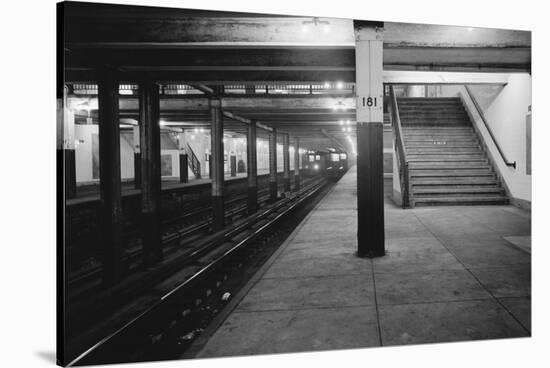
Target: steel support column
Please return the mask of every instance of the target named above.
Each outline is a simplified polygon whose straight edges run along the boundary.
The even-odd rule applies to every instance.
[[[300,143],[299,137],[295,137],[294,158],[294,173],[295,191],[298,191],[300,188]]]
[[[232,177],[236,177],[237,175],[237,165],[236,156],[230,154],[230,176]]]
[[[188,156],[185,152],[184,150],[182,154],[180,150],[179,159],[179,171],[180,183],[187,183],[188,181]]]
[[[283,168],[284,192],[287,193],[291,191],[290,170],[290,155],[289,148],[290,150],[289,138],[289,134],[283,134]]]
[[[184,133],[179,133],[178,136],[179,161],[179,171],[180,183],[187,183],[189,174],[188,171],[188,156],[186,147],[186,143]]]
[[[141,164],[140,141],[140,136],[139,132],[140,128],[138,123],[138,126],[134,126],[133,129],[134,154],[134,187],[137,189],[141,188]]]
[[[67,102],[68,86],[63,86],[63,95],[62,106],[60,106],[60,111],[62,122],[62,130],[60,133],[63,135],[61,151],[63,156],[64,174],[65,198],[68,199],[76,197],[76,169],[75,146],[75,122],[74,113],[68,106]]]
[[[223,132],[223,117],[221,107],[221,101],[217,99],[210,99],[211,128],[211,158],[210,156],[212,208],[213,213],[212,226],[213,230],[218,230],[224,228],[224,155]]]
[[[141,153],[141,207],[143,263],[144,267],[150,267],[162,260],[162,239],[160,214],[161,198],[161,167],[160,154],[161,150],[160,139],[160,104],[159,87],[156,83],[147,81],[139,84],[140,143]]]
[[[251,214],[256,212],[258,208],[257,197],[257,149],[256,145],[257,137],[256,126],[254,122],[248,125],[247,132],[247,175],[248,197],[248,213]]]
[[[119,83],[115,70],[98,70],[98,120],[99,142],[100,186],[100,236],[103,250],[102,267],[103,286],[109,287],[121,280],[123,274],[122,263],[123,246],[121,234],[122,224],[121,181],[120,149],[119,112],[119,99],[118,95]]]
[[[357,166],[358,252],[358,257],[376,257],[385,255],[383,179],[383,49],[382,28],[383,24],[370,22],[354,21],[354,25],[356,44],[356,92],[357,96],[356,109],[357,133]]]
[[[276,201],[278,197],[277,171],[277,134],[275,128],[269,134],[269,181],[270,201]]]

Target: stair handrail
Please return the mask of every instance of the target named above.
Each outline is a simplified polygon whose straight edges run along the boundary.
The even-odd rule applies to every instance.
[[[392,84],[390,87],[390,100],[392,123],[393,124],[396,144],[401,189],[402,201],[402,208],[410,208],[409,172],[406,149],[404,142],[402,127],[397,100],[393,86]]]
[[[189,154],[191,157],[191,167],[194,174],[197,179],[200,179],[201,177],[200,161],[198,159],[196,155],[189,144],[187,142],[187,150]]]
[[[512,167],[516,170],[516,161],[510,162],[506,157],[503,151],[498,143],[488,122],[481,107],[478,102],[475,96],[468,85],[464,85],[465,88],[477,111],[480,116],[483,123],[496,147],[502,158],[506,166]]]

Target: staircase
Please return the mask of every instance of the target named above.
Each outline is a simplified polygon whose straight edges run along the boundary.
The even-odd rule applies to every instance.
[[[196,179],[200,179],[201,177],[201,167],[200,162],[189,144],[187,144],[188,160],[189,164]]]
[[[409,166],[409,175],[413,206],[452,205],[507,204],[509,201],[485,153],[481,147],[477,136],[459,98],[398,98],[397,100]]]

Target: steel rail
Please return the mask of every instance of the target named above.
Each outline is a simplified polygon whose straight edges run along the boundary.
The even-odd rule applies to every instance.
[[[509,161],[505,155],[503,151],[495,137],[493,132],[484,114],[484,113],[475,96],[468,85],[464,85],[465,88],[477,111],[480,116],[482,121],[490,136],[498,151],[506,166],[516,168],[516,161]]]
[[[403,208],[411,208],[410,193],[410,186],[409,182],[410,178],[409,173],[409,164],[407,158],[407,154],[403,136],[402,124],[401,123],[398,105],[393,85],[390,85],[390,101],[392,121],[396,145],[400,179],[401,188],[402,204]]]
[[[290,212],[320,190],[326,184],[326,180],[320,179],[306,188],[303,188],[298,194],[282,199],[271,208],[264,211],[255,217],[255,221],[250,221],[247,226],[241,226],[240,232],[234,229],[224,234],[223,238],[227,240],[241,232],[247,230],[254,224],[272,214],[277,213],[277,215],[248,235],[222,254],[195,273],[189,278],[164,295],[152,305],[118,329],[101,340],[86,350],[70,362],[67,366],[72,366],[82,362],[93,354],[99,354],[101,357],[101,349],[109,349],[108,344],[114,342],[116,344],[117,339],[121,339],[120,343],[124,344],[124,336],[132,334],[131,328],[135,327],[139,332],[144,333],[137,325],[141,322],[156,315],[155,313],[162,315],[162,310],[172,298],[187,292],[192,294],[192,288],[199,282],[212,273],[220,266],[229,261],[229,258],[234,255],[259,236],[269,229]],[[281,212],[276,213],[286,204],[290,205]]]

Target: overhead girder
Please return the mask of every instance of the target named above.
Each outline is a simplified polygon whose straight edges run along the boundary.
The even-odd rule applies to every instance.
[[[329,45],[336,46],[355,46],[355,40],[352,19],[320,18],[329,24],[316,26],[307,24],[313,17],[242,14],[226,12],[208,12],[185,9],[96,4],[67,3],[64,10],[67,21],[65,39],[68,44],[102,44],[122,46],[139,42],[156,46],[167,44],[176,44],[181,46],[204,47],[214,46],[219,47],[235,45],[242,47],[257,47]],[[460,47],[519,47],[532,45],[530,32],[497,29],[384,22],[384,41],[386,45],[395,46]]]
[[[268,97],[249,98],[235,97],[221,97],[222,109],[232,111],[265,111],[268,113],[276,113],[280,111],[295,111],[296,113],[305,112],[326,111],[343,112],[343,109],[350,110],[355,108],[355,97],[348,95],[333,96],[315,95],[304,95],[304,98],[282,98],[278,97],[274,98]],[[161,97],[160,106],[161,111],[185,111],[191,113],[200,113],[208,111],[208,97],[166,97]],[[138,100],[136,96],[120,96],[119,101],[120,110],[138,110]],[[74,107],[81,101],[82,97],[76,96],[70,96],[68,102],[70,106]]]
[[[169,81],[190,83],[226,84],[248,82],[279,82],[293,81],[307,83],[321,83],[325,81],[340,81],[348,83],[355,83],[355,66],[343,65],[339,63],[318,65],[314,61],[324,58],[312,58],[307,64],[299,65],[278,64],[246,65],[246,59],[243,57],[244,64],[237,66],[222,64],[223,56],[213,57],[219,65],[156,65],[151,63],[147,65],[116,64],[120,71],[120,80],[129,82],[146,78],[158,81]],[[531,48],[478,48],[398,47],[400,48],[384,48],[384,71],[412,70],[417,71],[482,72],[529,72],[531,67]],[[85,81],[90,82],[98,79],[94,68],[105,61],[99,61],[95,64],[86,63],[80,64],[70,56],[67,60],[65,75],[66,81]],[[347,59],[355,50],[331,50],[337,54],[336,59]],[[91,50],[73,50],[73,54],[96,54]],[[155,55],[157,50],[147,50],[148,55]],[[235,49],[233,53],[241,54],[242,50]]]
[[[261,16],[213,12],[198,12],[185,9],[173,9],[66,3],[65,8],[65,56],[67,80],[96,80],[94,68],[105,64],[119,68],[123,79],[150,78],[157,80],[175,80],[191,82],[293,81],[320,82],[327,80],[339,80],[351,82],[355,81],[355,43],[352,19],[323,18],[330,30],[319,26],[307,26],[312,17]],[[519,71],[530,71],[531,55],[531,33],[526,31],[385,22],[384,27],[384,70]]]

